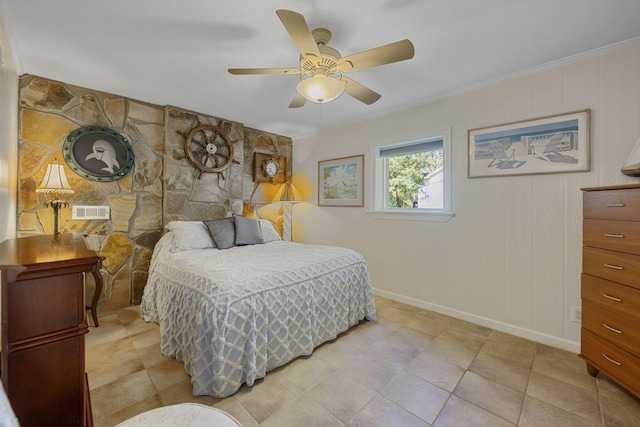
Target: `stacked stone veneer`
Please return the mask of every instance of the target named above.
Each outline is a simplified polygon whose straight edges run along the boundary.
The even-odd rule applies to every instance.
[[[26,75],[20,78],[19,117],[20,136],[19,149],[18,235],[53,234],[53,210],[44,205],[52,196],[34,192],[43,177],[46,165],[56,159],[65,166],[66,175],[75,193],[59,197],[73,205],[102,205],[111,207],[110,220],[71,220],[71,207],[59,209],[59,232],[80,232],[93,235],[103,260],[102,274],[105,284],[100,301],[113,308],[139,303],[146,281],[153,247],[163,233],[163,227],[171,220],[209,219],[222,217],[232,210],[247,204],[255,187],[252,181],[252,154],[256,150],[287,156],[287,176],[290,176],[291,139],[246,128],[239,123],[192,112],[174,106],[159,106],[111,94],[66,84],[38,77]],[[67,167],[62,155],[62,147],[69,133],[78,128],[92,125],[105,126],[118,132],[130,142],[135,155],[134,167],[125,177],[113,182],[98,182],[86,180]],[[183,135],[199,123],[223,127],[233,141],[235,162],[222,175],[205,173],[198,179],[195,168],[185,156]],[[93,282],[88,275],[87,294],[91,297]]]

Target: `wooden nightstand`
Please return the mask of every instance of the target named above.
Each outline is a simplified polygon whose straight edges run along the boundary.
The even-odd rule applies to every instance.
[[[89,330],[85,308],[85,273],[94,271],[100,259],[96,253],[86,248],[81,234],[62,234],[57,236],[49,235],[10,239],[0,243],[0,267],[2,275],[2,382],[13,409],[22,427],[35,426],[85,426],[92,424],[88,386],[86,381],[84,336]]]

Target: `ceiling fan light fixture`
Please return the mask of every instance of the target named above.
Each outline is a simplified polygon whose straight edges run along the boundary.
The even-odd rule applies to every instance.
[[[345,88],[345,83],[343,80],[333,77],[331,77],[323,73],[317,73],[312,76],[307,78],[303,78],[298,84],[296,88],[297,92],[308,101],[321,104],[334,100],[344,92]]]

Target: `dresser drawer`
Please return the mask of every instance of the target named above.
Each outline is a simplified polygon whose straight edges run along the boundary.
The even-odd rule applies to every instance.
[[[46,336],[70,329],[76,329],[86,324],[86,319],[83,280],[78,273],[53,276],[45,279],[39,278],[7,283],[7,302],[6,315],[7,321],[12,327],[8,329],[7,338],[13,344],[18,341]]]
[[[592,275],[640,289],[640,255],[634,255],[602,249],[587,247],[583,247],[583,273]]]
[[[640,355],[640,325],[617,314],[606,310],[590,302],[584,301],[582,307],[582,326],[586,329],[636,355]]]
[[[590,301],[608,310],[618,314],[636,322],[640,323],[640,290],[592,276],[583,274],[581,288],[583,301]]]
[[[593,365],[637,395],[639,395],[640,387],[640,359],[629,353],[617,347],[606,340],[599,337],[583,328],[581,336],[581,355]]]
[[[640,210],[640,189],[636,188],[632,189],[623,189],[596,191],[590,191],[583,193],[583,218],[607,219],[618,220],[637,221]]]
[[[595,247],[630,253],[640,255],[640,221],[625,221],[592,219],[585,219],[583,225],[583,238],[585,246]]]

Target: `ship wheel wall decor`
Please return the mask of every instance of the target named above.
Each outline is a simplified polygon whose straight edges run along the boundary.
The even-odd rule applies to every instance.
[[[222,178],[225,179],[223,171],[229,167],[232,162],[238,163],[234,158],[233,142],[221,128],[213,125],[200,124],[185,135],[185,141],[184,150],[186,155],[196,168],[196,175],[199,179],[202,172],[213,173],[219,173]]]

